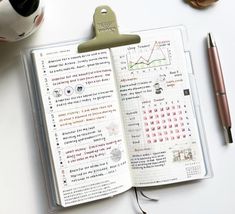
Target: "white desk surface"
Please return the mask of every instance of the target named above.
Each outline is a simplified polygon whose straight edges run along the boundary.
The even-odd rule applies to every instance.
[[[189,214],[219,214],[223,213],[230,214],[235,214],[235,144],[229,145],[224,145],[223,134],[220,125],[212,89],[211,78],[209,74],[205,44],[205,38],[208,31],[213,32],[216,38],[220,53],[232,119],[234,126],[233,132],[235,138],[235,63],[233,49],[235,50],[235,29],[233,21],[235,20],[235,2],[230,0],[221,0],[213,7],[203,10],[196,10],[185,4],[183,0],[148,0],[144,1],[128,0],[100,0],[92,1],[72,0],[46,1],[46,15],[45,20],[38,32],[26,39],[16,43],[0,44],[0,214],[7,214],[21,213],[26,214],[48,214],[47,201],[38,148],[36,143],[30,106],[22,63],[20,57],[20,51],[28,47],[88,37],[91,35],[91,26],[94,10],[98,5],[108,4],[116,13],[119,26],[130,31],[182,24],[187,27],[190,40],[193,62],[203,114],[214,177],[203,181],[189,184],[170,186],[159,189],[149,189],[147,195],[160,197],[160,202],[141,201],[142,206],[148,213],[169,214],[174,213]],[[60,213],[65,214],[76,214],[80,213],[93,214],[100,213],[104,214],[137,213],[138,210],[133,192],[129,191],[113,198],[83,205]]]

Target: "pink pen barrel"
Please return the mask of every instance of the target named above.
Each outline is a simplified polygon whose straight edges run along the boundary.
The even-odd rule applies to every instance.
[[[231,123],[230,114],[228,106],[228,104],[224,82],[221,66],[217,49],[216,47],[210,47],[208,51],[209,58],[211,70],[211,74],[213,82],[214,89],[216,97],[219,113],[223,126],[230,127],[231,127]]]
[[[231,125],[231,121],[228,102],[226,94],[226,92],[222,70],[218,52],[215,42],[210,33],[208,36],[208,51],[209,61],[211,73],[213,84],[214,90],[216,97],[217,105],[219,114],[224,131],[226,142],[231,143],[232,143]]]

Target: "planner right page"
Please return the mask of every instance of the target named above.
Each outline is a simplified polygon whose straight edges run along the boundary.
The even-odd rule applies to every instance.
[[[124,120],[129,152],[130,161],[134,183],[135,186],[143,186],[160,185],[202,178],[205,176],[206,171],[199,131],[192,98],[192,90],[190,86],[189,76],[185,54],[184,45],[181,28],[165,28],[161,29],[139,32],[141,39],[141,43],[133,45],[114,48],[111,50],[119,88],[121,104]]]

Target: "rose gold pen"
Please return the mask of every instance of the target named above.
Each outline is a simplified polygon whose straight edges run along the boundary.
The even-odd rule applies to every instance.
[[[219,56],[216,44],[214,39],[211,34],[212,33],[209,33],[207,38],[208,48],[209,62],[211,70],[212,79],[214,87],[216,98],[218,110],[223,128],[224,130],[225,142],[227,143],[231,143],[233,142],[231,130],[231,122],[229,109],[224,82],[221,65],[220,63]]]

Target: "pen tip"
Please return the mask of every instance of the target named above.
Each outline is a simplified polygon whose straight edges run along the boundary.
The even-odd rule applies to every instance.
[[[208,33],[207,38],[207,40],[208,48],[215,47],[216,47],[216,44],[214,39],[212,35],[212,33]]]
[[[226,143],[233,143],[233,140],[231,131],[231,127],[227,127],[229,128],[224,128],[224,132],[225,138]]]

